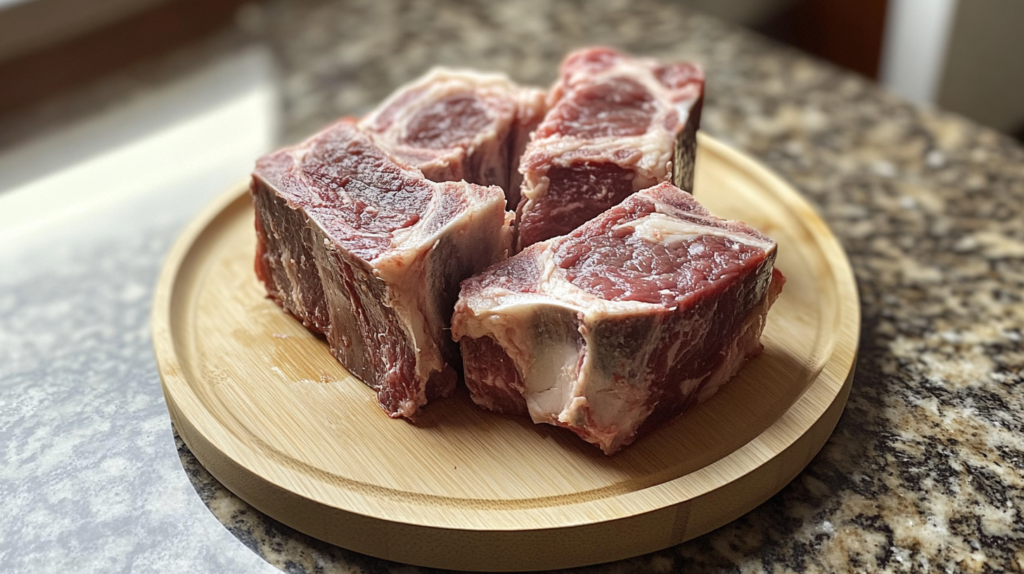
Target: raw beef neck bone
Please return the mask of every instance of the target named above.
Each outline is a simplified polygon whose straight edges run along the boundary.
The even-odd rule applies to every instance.
[[[438,67],[398,89],[359,123],[360,128],[373,135],[378,145],[394,157],[419,168],[427,179],[438,182],[463,180],[480,185],[497,185],[506,191],[511,211],[518,204],[521,179],[517,166],[530,134],[540,122],[545,110],[545,92],[537,88],[519,86],[503,74],[451,69]]]
[[[692,192],[696,144],[703,99],[703,73],[698,65],[683,63],[661,65],[653,60],[633,58],[607,48],[587,48],[570,54],[563,62],[559,78],[547,97],[548,111],[529,142],[519,166],[524,180],[517,212],[517,249],[569,232],[639,190],[671,180],[679,187]]]
[[[505,212],[505,198],[501,189],[460,182],[431,183],[418,170],[388,157],[352,120],[341,120],[295,146],[265,156],[258,161],[251,188],[256,214],[257,247],[256,270],[270,298],[312,330],[325,336],[333,354],[346,369],[376,391],[381,406],[390,416],[412,418],[427,401],[448,395],[454,390],[459,355],[447,332],[460,281],[506,257],[511,238],[511,216]]]
[[[569,234],[537,244],[463,282],[452,325],[452,336],[461,343],[466,382],[475,403],[493,411],[530,416],[533,421],[567,428],[611,455],[632,442],[637,436],[713,395],[750,358],[761,352],[760,338],[768,310],[781,290],[784,279],[774,268],[776,243],[742,223],[715,218],[686,193],[665,182],[634,195]]]

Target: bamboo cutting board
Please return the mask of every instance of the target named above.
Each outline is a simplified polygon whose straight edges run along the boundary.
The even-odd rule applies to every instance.
[[[265,513],[305,533],[352,550],[405,563],[468,570],[518,570],[559,568],[604,562],[654,551],[708,532],[751,510],[791,481],[826,442],[844,407],[852,377],[859,331],[859,307],[853,275],[843,251],[824,223],[795,191],[776,176],[733,149],[702,135],[696,177],[697,198],[718,216],[743,220],[779,241],[778,266],[789,279],[772,311],[762,340],[766,348],[712,399],[611,458],[564,430],[474,408],[466,393],[427,406],[418,424],[389,419],[377,405],[374,393],[339,366],[322,343],[267,298],[252,272],[255,242],[252,209],[244,185],[230,190],[195,221],[173,248],[159,281],[153,313],[154,344],[169,411],[183,439],[205,467],[236,494]]]

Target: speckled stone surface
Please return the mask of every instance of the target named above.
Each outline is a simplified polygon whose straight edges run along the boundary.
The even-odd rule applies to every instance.
[[[242,546],[208,512],[183,474],[154,362],[149,326],[150,298],[158,269],[175,235],[198,206],[196,196],[187,199],[123,203],[98,218],[95,213],[87,222],[65,219],[64,225],[42,227],[12,241],[5,239],[0,258],[0,573],[66,572],[85,573],[115,572],[274,571]]]
[[[1024,570],[1024,418],[1022,329],[1024,310],[1024,150],[1009,139],[957,117],[908,105],[863,79],[669,3],[649,0],[556,3],[534,1],[421,3],[377,0],[361,2],[283,2],[251,7],[240,14],[240,25],[253,39],[273,46],[281,71],[287,141],[295,140],[339,115],[359,113],[435,63],[504,70],[520,81],[547,85],[563,52],[577,46],[604,42],[640,54],[701,61],[709,77],[702,129],[765,162],[797,187],[818,208],[847,250],[859,284],[863,318],[860,356],[848,406],[832,438],[806,470],[772,499],[733,523],[690,542],[643,557],[575,570],[579,573],[841,571],[950,572],[1018,572]],[[427,572],[360,555],[305,537],[254,510],[222,487],[178,441],[178,455],[201,500],[238,540],[210,537],[193,528],[191,539],[158,540],[152,516],[134,513],[148,498],[119,499],[109,540],[191,545],[214,560],[245,547],[287,572]],[[93,506],[99,501],[76,499],[57,486],[9,486],[25,451],[8,438],[30,411],[5,403],[0,409],[3,458],[0,506],[4,528],[30,541],[29,522],[9,518],[13,510],[55,514],[54,500]],[[159,401],[151,396],[142,408],[152,436],[131,434],[112,421],[104,442],[79,437],[97,471],[117,474],[123,450],[166,447],[171,439]],[[109,314],[96,319],[112,323],[98,349],[119,345],[121,336],[141,345],[145,337],[144,301],[133,301],[135,315]],[[142,284],[155,275],[159,252],[172,238],[155,233],[153,243],[129,272]],[[33,356],[26,346],[46,350],[55,347],[58,327],[44,321],[38,338],[15,349],[15,357]],[[20,380],[10,348],[2,348],[0,374],[4,389],[36,382]],[[0,290],[0,317],[25,321],[22,301]],[[137,373],[106,372],[100,377],[156,385],[155,370],[140,367]],[[55,424],[35,432],[75,436],[75,422]],[[198,521],[196,505],[184,505],[167,520]],[[153,460],[154,472],[174,472],[162,450]],[[81,521],[82,528],[105,524],[84,513],[59,519]],[[39,455],[61,447],[62,441],[40,439]],[[145,496],[182,496],[161,491],[157,482]],[[45,291],[32,295],[33,305],[46,307]],[[45,379],[59,389],[61,372]],[[0,545],[0,570],[9,552]]]

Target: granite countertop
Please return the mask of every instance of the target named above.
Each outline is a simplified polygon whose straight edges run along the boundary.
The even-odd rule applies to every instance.
[[[709,77],[702,129],[764,162],[793,184],[819,210],[846,249],[857,279],[863,316],[859,358],[847,408],[826,447],[794,481],[760,507],[712,533],[654,554],[572,572],[727,571],[842,571],[991,572],[1024,571],[1024,396],[1017,394],[1024,365],[1024,149],[1008,138],[947,113],[910,105],[861,78],[668,2],[649,0],[554,3],[528,0],[421,3],[369,0],[354,2],[276,2],[245,7],[232,34],[270,46],[280,69],[286,141],[293,141],[340,115],[361,113],[400,84],[437,63],[503,70],[524,83],[549,84],[564,52],[596,42],[666,59],[702,61]],[[54,269],[0,275],[0,570],[58,570],[73,564],[78,571],[137,570],[253,571],[270,564],[289,572],[416,572],[420,569],[371,558],[310,539],[250,508],[212,478],[171,431],[149,345],[146,314],[159,263],[184,221],[151,225],[132,242],[65,247]],[[174,535],[158,541],[141,535],[159,523]],[[112,290],[104,272],[123,278]]]

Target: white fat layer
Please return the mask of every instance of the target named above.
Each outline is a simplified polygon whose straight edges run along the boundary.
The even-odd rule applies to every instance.
[[[609,316],[647,312],[654,308],[663,308],[660,304],[631,301],[609,301],[584,291],[567,280],[562,269],[554,263],[552,250],[544,250],[537,256],[541,270],[536,291],[529,293],[516,292],[499,287],[490,287],[468,296],[463,295],[463,300],[468,308],[455,327],[455,337],[477,338],[489,335],[497,339],[504,346],[517,338],[514,334],[536,312],[539,306],[557,307],[571,311],[583,316],[585,322],[593,322]],[[507,338],[501,333],[510,333]]]
[[[587,292],[569,282],[554,260],[553,251],[549,248],[538,253],[538,263],[541,268],[536,291],[529,293],[514,292],[500,287],[490,287],[472,295],[465,300],[473,314],[462,323],[460,336],[479,337],[492,332],[492,322],[500,318],[531,314],[537,305],[560,306],[584,315],[587,321],[596,321],[607,316],[647,312],[661,304],[632,301],[609,301]],[[775,251],[776,245],[772,240],[700,223],[722,221],[712,216],[692,212],[680,213],[677,209],[659,202],[656,206],[657,212],[636,220],[620,224],[616,228],[633,228],[636,235],[653,243],[691,240],[703,235],[717,235],[764,250],[769,253]]]
[[[653,213],[638,219],[617,225],[615,229],[634,228],[634,236],[652,243],[669,244],[685,241],[692,241],[703,236],[717,236],[725,238],[737,243],[743,244],[767,251],[773,248],[774,243],[748,234],[710,225],[705,225],[689,219],[679,219],[660,213]]]
[[[390,249],[371,262],[375,274],[390,286],[387,305],[393,309],[416,348],[416,373],[418,379],[425,382],[431,374],[443,370],[444,362],[436,336],[446,336],[443,332],[444,318],[435,314],[432,298],[436,295],[428,292],[425,283],[428,271],[425,267],[430,252],[445,235],[464,234],[475,225],[475,220],[482,218],[505,222],[500,233],[506,236],[510,234],[509,223],[504,211],[504,197],[496,190],[483,199],[468,198],[468,206],[454,218],[430,234],[422,231],[436,214],[439,195],[435,195],[435,199],[416,225],[395,232]],[[500,237],[498,243],[499,249],[508,243],[508,237]],[[421,398],[425,402],[425,385],[420,388]]]

